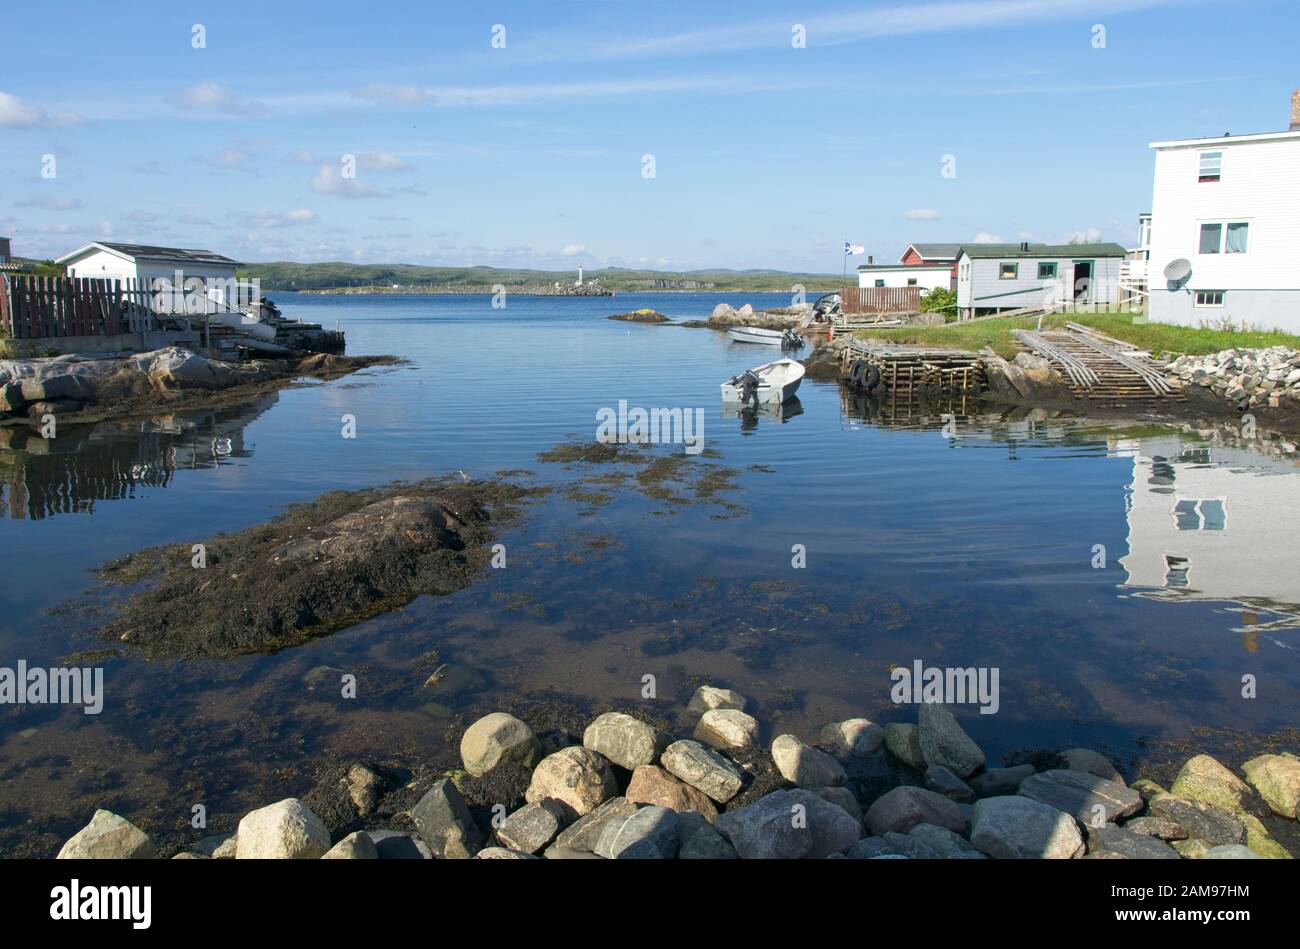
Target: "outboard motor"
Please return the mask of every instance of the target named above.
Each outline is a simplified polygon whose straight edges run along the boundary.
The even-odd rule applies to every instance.
[[[805,338],[794,329],[786,329],[782,335],[782,346],[796,349],[801,348],[805,345]]]
[[[729,383],[741,389],[741,404],[746,405],[757,405],[757,391],[760,384],[760,378],[751,370],[747,370],[741,374],[732,378]]]

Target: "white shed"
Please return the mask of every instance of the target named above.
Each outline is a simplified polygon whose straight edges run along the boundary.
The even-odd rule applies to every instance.
[[[1128,253],[1121,245],[1113,243],[1090,243],[1054,245],[1027,243],[1017,244],[965,244],[958,253],[957,308],[961,318],[1003,310],[1048,306],[1108,306],[1118,303],[1120,265]]]
[[[238,262],[208,250],[186,249],[134,244],[94,242],[57,259],[56,263],[65,266],[67,275],[73,277],[150,281],[163,277],[174,284],[197,278],[208,284],[234,282]]]
[[[881,265],[872,265],[858,266],[859,288],[879,288],[918,287],[925,291],[937,288],[948,289],[951,285],[951,264],[929,265],[907,265],[903,264]]]

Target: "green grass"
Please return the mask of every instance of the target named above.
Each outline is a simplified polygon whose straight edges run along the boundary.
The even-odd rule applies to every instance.
[[[1042,329],[1062,328],[1067,322],[1079,323],[1158,355],[1184,354],[1199,355],[1213,353],[1230,348],[1261,348],[1280,345],[1300,349],[1300,335],[1274,331],[1188,327],[1167,324],[1134,322],[1142,313],[1067,313],[1042,317]],[[1035,329],[1040,321],[1035,316],[1023,317],[1004,317],[930,327],[921,326],[857,331],[856,335],[863,339],[884,339],[896,342],[977,351],[987,346],[1008,360],[1022,349],[1011,334],[1012,329]]]

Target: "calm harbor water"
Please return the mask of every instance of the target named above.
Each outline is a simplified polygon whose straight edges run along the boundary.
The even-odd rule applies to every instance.
[[[102,648],[86,612],[55,608],[79,599],[98,563],[148,545],[201,539],[252,525],[318,493],[459,471],[477,477],[526,468],[535,483],[570,483],[583,472],[538,461],[537,454],[569,438],[593,439],[601,407],[703,407],[708,463],[735,469],[737,487],[718,504],[667,505],[626,490],[597,505],[560,489],[505,535],[509,565],[449,598],[421,598],[404,609],[278,655],[201,663],[143,661],[126,652],[106,660],[104,712],[36,705],[0,708],[0,854],[49,854],[100,805],[162,832],[183,833],[193,804],[206,804],[211,827],[228,830],[245,810],[308,789],[321,763],[366,758],[399,762],[453,756],[456,719],[543,694],[597,708],[639,702],[645,675],[655,676],[660,714],[688,730],[683,704],[699,680],[729,685],[751,696],[766,738],[787,730],[811,740],[824,722],[853,715],[911,722],[916,712],[891,704],[889,667],[914,663],[1000,669],[1000,711],[961,719],[992,758],[1022,746],[1106,748],[1133,769],[1164,743],[1185,740],[1234,760],[1296,721],[1300,705],[1300,467],[1285,443],[1251,446],[1135,420],[1130,426],[957,404],[928,408],[863,400],[831,383],[804,381],[796,410],[751,421],[722,412],[718,382],[769,355],[708,330],[608,322],[605,315],[647,305],[678,319],[705,318],[718,301],[784,306],[784,295],[637,294],[610,298],[514,298],[500,311],[486,297],[316,296],[276,295],[285,314],[345,329],[351,353],[396,353],[411,363],[289,389],[241,407],[61,431],[54,441],[0,432],[1,666],[49,664],[74,651]],[[432,651],[456,673],[436,689],[422,689]],[[340,670],[358,675],[358,697],[344,700],[335,685]],[[1242,676],[1256,677],[1258,698],[1242,699]],[[355,415],[357,438],[341,438],[342,416]],[[942,411],[957,416],[952,438],[943,431]],[[791,566],[796,544],[806,550],[806,568]]]

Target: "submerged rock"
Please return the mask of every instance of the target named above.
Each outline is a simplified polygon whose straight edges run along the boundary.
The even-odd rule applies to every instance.
[[[710,686],[702,686],[697,689],[688,705],[688,711],[697,714],[701,714],[714,709],[732,709],[743,710],[747,703],[747,699],[739,693],[732,690]]]
[[[833,755],[842,761],[852,758],[865,759],[876,753],[884,743],[885,738],[884,729],[864,718],[858,718],[830,723],[823,727],[819,737],[819,743]]]

